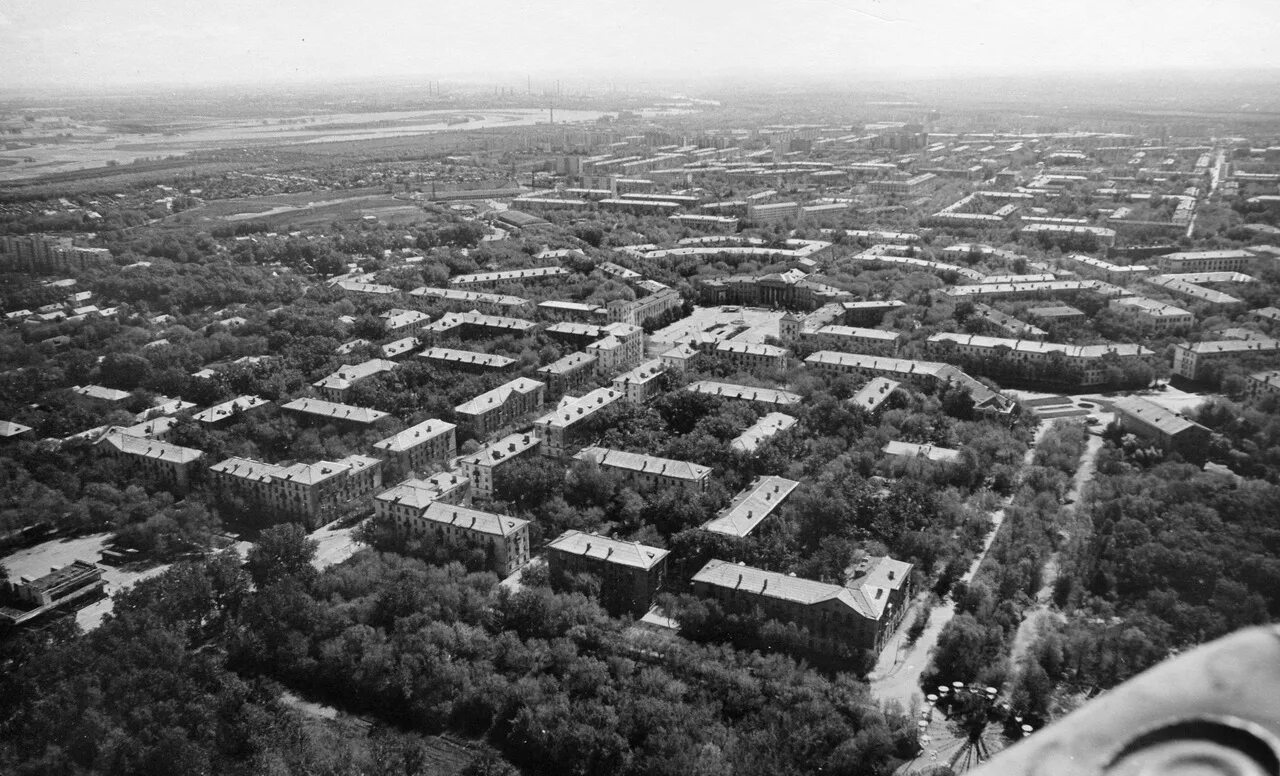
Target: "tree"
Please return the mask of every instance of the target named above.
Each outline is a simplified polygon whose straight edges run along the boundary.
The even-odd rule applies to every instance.
[[[257,543],[249,550],[246,566],[255,583],[261,587],[288,577],[295,578],[304,583],[314,580],[317,572],[312,564],[318,544],[308,537],[302,525],[295,523],[286,523],[266,529],[262,532]]]

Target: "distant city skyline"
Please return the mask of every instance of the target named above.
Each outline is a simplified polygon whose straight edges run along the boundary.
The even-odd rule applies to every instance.
[[[641,5],[562,0],[541,5],[503,0],[484,3],[294,0],[270,3],[125,0],[90,5],[74,0],[10,0],[0,7],[0,67],[10,88],[295,82],[409,77],[558,76],[583,82],[642,78],[929,77],[962,75],[1117,74],[1142,70],[1280,69],[1280,52],[1273,44],[1280,27],[1280,4],[1255,0],[1212,2],[1205,0],[1089,0],[1051,5],[1017,0],[954,2],[947,0],[797,0],[781,3],[752,0],[659,0]]]

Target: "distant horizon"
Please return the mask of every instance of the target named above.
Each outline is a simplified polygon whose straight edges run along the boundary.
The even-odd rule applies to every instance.
[[[74,0],[9,0],[0,11],[0,67],[6,74],[5,91],[300,85],[419,79],[464,82],[535,78],[596,82],[758,81],[765,78],[891,80],[1010,77],[1113,76],[1151,72],[1215,73],[1280,71],[1280,53],[1273,44],[1280,27],[1280,4],[1251,0],[1217,3],[1206,0],[1088,0],[1051,7],[1011,0],[795,0],[785,6],[756,0],[655,0],[643,6],[564,0],[538,7],[512,0],[492,0],[482,5],[447,0],[425,5],[387,0],[369,0],[357,7],[331,0],[288,0],[262,5],[244,0],[120,0],[91,6]]]

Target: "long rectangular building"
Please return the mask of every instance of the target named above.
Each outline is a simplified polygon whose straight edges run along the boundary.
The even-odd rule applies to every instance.
[[[542,407],[545,402],[545,383],[521,377],[499,386],[455,407],[455,413],[460,420],[467,425],[475,436],[482,439],[505,426],[513,424]]]
[[[388,478],[397,478],[406,472],[427,470],[434,466],[445,463],[456,454],[456,425],[437,419],[428,419],[375,443],[372,447],[384,457]]]
[[[547,556],[553,580],[581,574],[591,574],[599,578],[601,603],[609,611],[616,614],[627,612],[639,617],[648,610],[665,581],[667,550],[569,529],[547,544]]]
[[[473,496],[483,499],[492,499],[495,491],[495,478],[498,471],[511,462],[536,451],[542,441],[534,434],[515,433],[488,445],[475,453],[460,458],[458,464],[472,484]]]
[[[571,274],[569,270],[560,266],[548,266],[542,267],[457,275],[449,280],[452,287],[481,287],[510,282],[518,283],[543,282],[565,278]]]
[[[478,310],[492,314],[508,314],[521,312],[531,309],[531,302],[527,299],[512,295],[486,293],[449,288],[442,288],[423,286],[409,292],[410,294],[441,303],[458,311]]]
[[[798,394],[782,390],[750,386],[740,384],[705,380],[700,380],[686,386],[685,391],[720,397],[730,400],[756,402],[774,407],[784,407],[798,405],[803,398]]]
[[[590,461],[605,469],[619,473],[634,488],[647,490],[671,487],[705,490],[712,468],[688,462],[599,447],[588,447],[573,457],[578,460]]]
[[[541,454],[549,457],[564,458],[577,450],[599,425],[602,411],[623,398],[623,394],[611,388],[598,388],[579,398],[565,397],[553,411],[541,417],[534,422],[535,431],[542,440]]]
[[[942,357],[966,356],[993,359],[1007,363],[1046,363],[1059,356],[1069,365],[1081,371],[1081,385],[1097,385],[1106,381],[1106,360],[1110,358],[1120,362],[1129,362],[1153,356],[1153,352],[1137,344],[1111,343],[1104,345],[1074,345],[1033,340],[1024,340],[945,332],[930,336],[927,342],[930,352]]]
[[[315,463],[274,464],[233,456],[210,467],[211,480],[222,498],[236,497],[250,504],[271,509],[283,520],[298,519],[311,529],[339,517],[344,509],[357,508],[381,487],[382,462],[378,459],[360,455],[350,455],[338,461],[319,461]]]
[[[508,368],[516,363],[515,359],[503,356],[478,352],[439,347],[432,347],[421,352],[418,356],[440,366],[471,371],[503,370]]]
[[[736,496],[732,502],[713,519],[702,526],[703,530],[737,538],[742,538],[750,534],[767,518],[774,513],[799,485],[797,481],[775,476],[766,476],[758,478]]]

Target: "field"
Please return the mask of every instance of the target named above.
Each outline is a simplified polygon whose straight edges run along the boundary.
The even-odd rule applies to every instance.
[[[336,221],[349,221],[372,215],[384,221],[395,220],[399,221],[415,219],[422,213],[421,208],[412,202],[394,197],[379,188],[338,192],[320,191],[214,201],[166,219],[165,224],[187,226],[193,223],[206,226],[244,221],[262,221],[274,227],[293,226],[297,227],[323,225]]]

